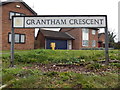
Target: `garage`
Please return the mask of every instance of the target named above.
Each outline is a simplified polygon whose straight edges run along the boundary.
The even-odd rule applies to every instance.
[[[36,38],[36,44],[35,42],[36,46],[35,44],[37,50],[38,48],[47,49],[52,49],[51,46],[52,43],[56,44],[55,45],[55,49],[72,49],[72,42],[74,39],[74,37],[73,37],[66,32],[62,32],[56,31],[46,30],[40,29],[38,32],[38,34]]]
[[[67,49],[67,40],[60,40],[50,39],[46,39],[46,49],[51,49],[51,43],[55,43],[55,47],[56,45],[55,49]]]

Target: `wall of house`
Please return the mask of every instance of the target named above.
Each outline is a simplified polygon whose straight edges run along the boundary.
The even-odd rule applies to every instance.
[[[94,29],[89,29],[89,47],[92,48],[93,48],[92,44],[92,40],[95,40],[96,41],[96,45],[95,48],[99,47],[98,46],[98,31],[97,29],[95,35],[92,34],[92,30]]]
[[[41,32],[39,31],[35,41],[35,49],[40,49],[38,48],[45,49],[45,38]]]
[[[22,3],[18,2],[13,2],[15,3],[10,3],[2,6],[2,11],[3,9],[2,16],[2,28],[3,26],[2,31],[2,49],[5,50],[10,50],[10,43],[8,43],[8,33],[12,32],[11,31],[11,20],[9,18],[9,13],[10,11],[22,13],[26,15],[33,15],[33,13],[26,8]],[[15,44],[15,49],[20,50],[34,49],[34,36],[35,30],[33,29],[15,29],[15,33],[24,34],[25,34],[26,40],[25,38],[25,43],[23,44]],[[20,8],[16,8],[16,5],[22,6]]]
[[[82,37],[81,28],[70,28],[72,29],[68,28],[63,28],[62,27],[61,32],[67,32],[68,33],[76,39],[72,41],[72,49],[77,49],[75,50],[80,49],[81,45]]]
[[[63,28],[59,31],[62,32],[67,32],[68,33],[76,39],[74,41],[73,39],[72,45],[72,49],[80,50],[78,49],[83,48],[92,48],[92,40],[95,40],[96,42],[96,46],[94,47],[98,47],[98,32],[96,29],[96,34],[94,35],[92,35],[92,29],[89,29],[89,45],[87,46],[82,46],[82,28]]]
[[[105,42],[105,34],[101,34],[98,39],[98,40],[103,42],[104,44]]]
[[[98,38],[99,44],[98,42],[99,45],[97,46],[101,47],[105,47],[105,34],[103,32]]]

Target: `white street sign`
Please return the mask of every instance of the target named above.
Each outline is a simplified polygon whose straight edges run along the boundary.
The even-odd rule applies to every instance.
[[[98,16],[96,15],[92,16],[94,15],[89,16],[91,15],[86,16],[86,15],[84,16],[27,16],[21,17],[17,16],[13,17],[13,27],[16,28],[43,28],[47,27],[48,28],[52,27],[52,28],[56,27],[57,28],[66,27],[70,28],[71,26],[72,28],[75,27],[73,28],[78,27],[82,27],[86,28],[84,27],[88,28],[93,27],[91,28],[95,27],[98,28],[102,28],[106,27],[106,16],[104,15],[98,15]]]
[[[16,28],[51,28],[49,27],[56,28],[83,28],[81,27],[86,28],[105,28],[105,52],[106,64],[110,63],[109,62],[108,45],[108,32],[107,27],[108,29],[107,24],[107,16],[105,15],[55,15],[47,16],[49,15],[46,15],[42,16],[13,16],[12,19],[12,28],[11,35],[12,33],[11,40],[11,57],[10,66],[13,67],[14,65],[14,41],[15,43],[14,30]]]

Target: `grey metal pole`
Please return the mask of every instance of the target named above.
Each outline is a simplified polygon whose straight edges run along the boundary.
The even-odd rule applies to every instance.
[[[109,56],[108,47],[109,49],[108,42],[109,41],[108,34],[108,28],[106,26],[105,31],[105,64],[108,65],[109,63]]]
[[[14,28],[12,28],[11,33],[11,58],[10,63],[10,67],[14,67],[14,49],[15,37],[14,32]]]

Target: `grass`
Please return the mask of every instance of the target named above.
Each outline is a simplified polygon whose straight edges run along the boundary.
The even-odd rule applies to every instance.
[[[105,59],[103,50],[53,50],[55,51],[49,50],[43,50],[45,49],[39,50],[40,49],[36,50],[23,51],[15,53],[15,68],[10,68],[9,65],[10,64],[9,62],[10,54],[3,54],[3,61],[2,65],[3,65],[2,73],[3,85],[6,84],[7,84],[7,88],[117,88],[119,87],[118,74],[117,68],[119,68],[120,64],[118,63],[112,63],[107,66],[103,66],[100,64],[95,62],[97,61],[104,60]],[[84,64],[88,63],[90,64],[85,65],[85,68],[89,70],[94,70],[88,73],[84,73],[66,72],[54,72],[56,71],[43,72],[37,68],[30,69],[23,68],[27,66],[29,67],[33,67],[36,64],[48,64],[46,65],[53,64]],[[110,59],[113,60],[120,60],[120,57],[118,57],[118,52],[120,51],[115,50],[111,50],[109,51]],[[101,71],[99,70],[107,69],[111,69],[114,68],[114,70],[110,71]],[[103,74],[99,74],[93,71],[97,70],[101,72]]]
[[[80,87],[85,88],[114,88],[118,87],[118,75],[116,74],[106,72],[104,76],[93,74],[82,74],[70,72],[43,72],[36,70],[24,70],[21,68],[17,69],[19,68],[14,69],[12,68],[11,70],[11,68],[4,71],[2,72],[4,72],[3,79],[3,84],[8,84],[8,88],[75,88],[73,87],[78,88],[82,88]]]
[[[40,49],[37,50],[23,51],[15,53],[15,62],[26,63],[34,62],[39,63],[45,64],[56,63],[63,63],[67,64],[78,63],[84,62],[95,61],[105,60],[105,58],[104,51],[102,50],[54,50],[56,51],[48,50],[38,50]],[[118,57],[118,51],[116,50],[111,50],[110,52],[109,50],[109,55],[111,60],[120,60],[120,57]],[[8,59],[10,58],[10,54],[3,54],[3,59],[7,60]]]

